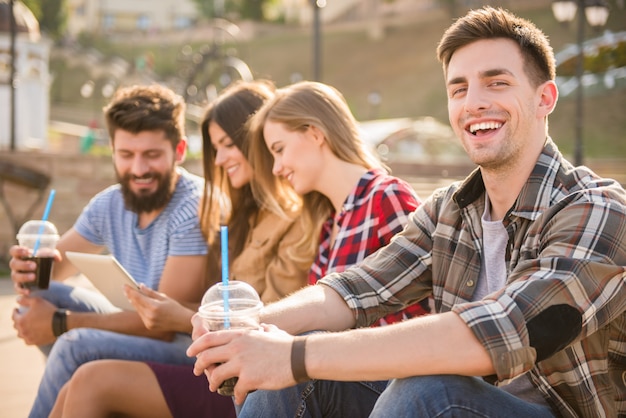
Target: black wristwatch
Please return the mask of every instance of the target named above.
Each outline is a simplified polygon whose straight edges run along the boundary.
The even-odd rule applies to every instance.
[[[67,331],[67,310],[63,309],[57,309],[54,313],[52,319],[52,330],[55,337],[58,337]]]

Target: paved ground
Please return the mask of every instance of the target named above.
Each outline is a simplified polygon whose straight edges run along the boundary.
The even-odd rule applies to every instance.
[[[0,277],[0,418],[23,418],[27,416],[35,396],[45,365],[45,358],[36,347],[28,346],[18,337],[13,325],[11,317],[13,310],[18,305],[15,301],[16,297],[9,277]],[[94,288],[83,276],[76,276],[69,279],[64,283]]]
[[[45,362],[44,357],[36,347],[27,346],[17,336],[12,324],[11,315],[15,305],[15,295],[9,278],[0,278],[0,408],[0,415],[4,418],[18,418],[27,417],[30,407],[35,396],[39,381],[43,372]]]

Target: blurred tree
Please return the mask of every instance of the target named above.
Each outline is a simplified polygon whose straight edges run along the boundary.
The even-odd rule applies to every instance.
[[[65,30],[67,19],[66,0],[22,0],[25,5],[33,12],[39,23],[41,31],[46,33],[54,39],[60,39],[63,35]]]
[[[215,17],[214,5],[214,1],[197,0],[193,0],[199,13],[203,16],[210,19],[214,17]]]
[[[59,39],[65,32],[67,21],[67,11],[66,0],[42,0],[42,17],[40,21],[40,26],[54,38]]]
[[[239,3],[239,11],[241,18],[245,19],[249,19],[255,21],[264,21],[264,16],[263,7],[264,3],[268,3],[268,0],[241,0],[236,2]]]
[[[22,0],[22,4],[23,3],[30,9],[33,14],[37,19],[39,21],[41,17],[41,0]]]
[[[201,14],[203,16],[210,19],[224,16],[219,16],[220,8],[216,3],[223,5],[223,12],[226,14],[235,13],[243,19],[248,19],[256,21],[264,21],[264,8],[269,4],[274,2],[276,0],[193,0],[196,5],[197,9]]]

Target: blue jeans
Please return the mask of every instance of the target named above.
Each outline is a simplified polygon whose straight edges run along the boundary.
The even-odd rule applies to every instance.
[[[527,402],[485,382],[480,378],[449,375],[436,375],[393,380],[380,397],[372,412],[371,417],[425,417],[448,418],[458,417],[469,418],[508,418],[512,417],[521,418],[525,417],[534,418],[553,418],[557,415],[548,407]]]
[[[257,391],[249,394],[243,406],[239,411],[238,418],[263,417],[333,417],[410,418],[414,417],[425,418],[509,418],[513,416],[517,418],[552,418],[557,417],[549,407],[527,402],[485,382],[479,377],[447,376],[429,376],[392,380],[386,388],[383,381],[368,387],[366,382],[354,383],[323,381],[314,381],[278,391]]]
[[[238,411],[238,418],[261,417],[275,418],[280,417],[316,418],[320,417],[351,418],[368,417],[378,398],[387,385],[387,381],[361,382],[341,382],[321,380],[314,380],[278,391],[256,391],[249,394],[243,405]]]
[[[119,359],[145,361],[149,360],[159,362],[175,364],[193,364],[193,359],[186,356],[185,352],[192,340],[188,334],[177,334],[174,340],[170,342],[147,338],[88,328],[76,328],[60,336],[52,346],[41,347],[48,357],[43,375],[34,404],[29,415],[32,418],[47,418],[63,385],[68,381],[79,366],[87,362],[100,359]],[[87,312],[110,313],[119,310],[100,294],[83,288],[74,288],[54,281],[48,290],[38,291],[36,295],[49,301],[58,307],[68,309],[75,312]]]

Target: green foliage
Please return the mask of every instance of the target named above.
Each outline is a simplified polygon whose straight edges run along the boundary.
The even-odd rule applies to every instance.
[[[52,38],[56,40],[60,39],[65,31],[67,20],[67,9],[66,0],[23,0],[23,2],[31,11],[39,23],[40,29],[41,31],[46,33]]]
[[[22,2],[33,14],[38,21],[41,19],[42,12],[41,7],[41,1],[43,0],[22,0]]]
[[[242,19],[247,19],[255,21],[261,21],[265,20],[264,10],[267,4],[273,3],[276,0],[223,0],[224,6],[224,11],[225,15],[236,14]],[[221,12],[215,8],[215,1],[197,0],[193,0],[200,14],[207,19],[211,19],[217,17],[224,17],[217,15]]]
[[[209,19],[214,17],[214,2],[212,1],[198,0],[193,0],[196,6],[197,11],[204,17]]]
[[[78,42],[82,47],[87,48],[97,47],[98,42],[99,40],[98,36],[92,33],[84,31],[83,31],[78,34]]]
[[[622,41],[615,45],[599,47],[596,55],[587,55],[584,57],[583,72],[602,73],[612,68],[617,68],[626,67],[626,41]],[[563,76],[575,76],[578,57],[574,56],[564,61],[557,66],[557,74]]]
[[[66,0],[46,0],[42,2],[42,18],[40,21],[40,27],[50,34],[55,39],[59,39],[65,31],[67,23],[67,11]]]
[[[255,21],[263,21],[264,19],[263,4],[267,2],[263,0],[234,0],[233,2],[238,4],[238,8],[239,12],[242,19],[247,19]]]

